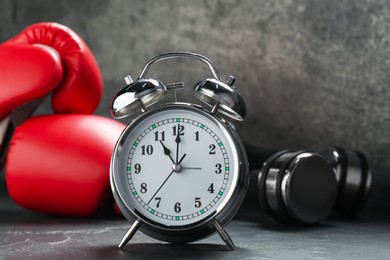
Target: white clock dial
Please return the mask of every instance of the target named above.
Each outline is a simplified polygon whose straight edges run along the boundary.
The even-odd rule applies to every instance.
[[[211,216],[221,210],[232,195],[238,179],[238,161],[233,140],[222,124],[205,113],[201,113],[194,109],[184,109],[170,108],[154,113],[136,123],[127,137],[122,149],[126,149],[125,156],[122,163],[124,168],[123,172],[126,176],[128,199],[138,213],[156,223],[167,226],[183,226],[195,223]]]
[[[234,250],[234,244],[224,228],[237,212],[245,196],[249,182],[247,155],[241,140],[233,126],[219,115],[223,115],[229,118],[242,121],[246,113],[246,106],[243,98],[234,86],[235,79],[231,75],[224,83],[220,78],[212,62],[206,57],[195,53],[183,52],[161,54],[148,61],[137,80],[133,82],[130,76],[125,77],[126,85],[114,97],[110,105],[111,114],[117,119],[140,112],[142,113],[126,127],[119,138],[112,155],[110,169],[110,181],[115,201],[123,214],[133,224],[118,245],[120,249],[127,244],[138,229],[151,237],[164,241],[178,243],[185,243],[204,238],[217,232],[230,248]],[[184,87],[184,83],[165,84],[161,81],[146,77],[151,64],[168,59],[183,57],[197,60],[207,64],[214,77],[202,80],[193,86],[193,94],[212,108],[210,111],[198,105],[187,103],[167,103],[152,107],[154,103],[160,100],[169,91]]]

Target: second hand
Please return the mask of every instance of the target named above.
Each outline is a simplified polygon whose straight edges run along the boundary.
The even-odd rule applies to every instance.
[[[169,175],[158,189],[152,197],[148,202],[147,205],[149,205],[149,204],[152,200],[157,194],[167,181],[172,175],[175,171],[173,169]]]
[[[178,172],[180,171],[180,167],[178,171],[172,170],[171,172],[161,185],[154,194],[148,202],[147,205],[149,205],[149,204],[161,189],[168,180],[172,175],[174,172]],[[186,156],[186,155],[185,153],[179,161],[177,165],[181,165],[180,164]]]

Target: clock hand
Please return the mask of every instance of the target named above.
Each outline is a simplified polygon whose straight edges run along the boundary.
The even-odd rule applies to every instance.
[[[177,143],[176,150],[176,164],[178,164],[179,150],[179,145],[181,141],[180,134],[180,124],[178,124],[177,129],[177,137],[175,139],[176,145]]]
[[[148,201],[147,205],[149,205],[149,204],[157,194],[167,181],[172,175],[175,172],[179,172],[181,169],[180,164],[186,156],[186,154],[184,154],[181,158],[179,162],[176,164],[174,164],[173,169],[169,175],[157,190],[150,200]]]
[[[184,154],[177,164],[180,165],[180,164],[186,156],[186,154]]]
[[[147,205],[149,205],[149,204],[152,200],[157,194],[167,181],[172,175],[175,171],[173,169],[169,175],[161,185],[152,197],[148,202]]]
[[[163,146],[164,154],[168,156],[169,156],[170,160],[174,163],[172,164],[175,164],[175,162],[171,156],[170,153],[171,153],[169,149],[163,144],[161,140],[160,141],[161,145]]]
[[[182,167],[181,169],[195,170],[202,170],[202,168],[200,167]]]

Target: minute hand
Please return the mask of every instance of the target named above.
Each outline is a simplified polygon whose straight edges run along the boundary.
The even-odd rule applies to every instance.
[[[181,141],[180,134],[180,127],[178,126],[180,126],[178,123],[177,130],[177,135],[175,141],[177,145],[176,150],[176,163],[174,164],[179,164],[179,146]]]

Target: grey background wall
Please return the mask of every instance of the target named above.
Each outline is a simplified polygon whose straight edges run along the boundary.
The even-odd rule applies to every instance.
[[[160,53],[174,51],[192,51],[208,56],[213,61],[224,78],[231,74],[237,78],[236,84],[248,102],[248,114],[245,122],[238,126],[244,142],[273,149],[319,149],[336,144],[346,148],[364,151],[369,159],[374,173],[374,188],[370,203],[371,207],[390,207],[390,140],[389,135],[390,117],[390,3],[386,0],[282,0],[274,1],[258,0],[236,1],[231,0],[217,1],[142,1],[98,0],[94,1],[0,0],[0,41],[5,41],[30,24],[42,21],[55,21],[69,26],[84,38],[93,51],[102,70],[105,84],[105,95],[96,113],[109,117],[109,103],[112,96],[123,84],[122,77],[130,73],[136,78],[147,60]],[[168,81],[184,80],[188,88],[178,95],[180,99],[190,101],[192,97],[189,86],[209,75],[203,64],[181,60],[154,66],[150,75]],[[50,113],[50,105],[46,103],[37,113]]]

